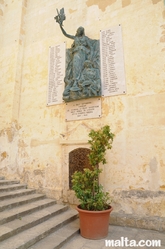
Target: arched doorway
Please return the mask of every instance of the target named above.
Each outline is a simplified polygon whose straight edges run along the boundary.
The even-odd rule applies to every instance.
[[[84,168],[88,168],[91,169],[91,164],[90,166],[88,156],[90,152],[90,149],[86,148],[78,148],[73,150],[69,153],[69,187],[71,190],[72,186],[72,181],[71,183],[72,176],[75,171],[83,171]]]

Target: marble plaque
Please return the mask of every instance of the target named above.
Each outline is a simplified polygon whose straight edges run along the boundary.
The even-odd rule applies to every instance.
[[[123,51],[122,36],[122,30],[120,24],[119,26],[110,28],[110,29],[100,31],[100,45],[101,67],[101,73],[102,91],[102,95],[105,96],[117,95],[126,93],[126,85],[125,80],[124,61]]]
[[[66,103],[66,121],[76,120],[87,119],[96,118],[100,118],[101,116],[101,99],[99,98],[91,98],[93,99],[88,99],[71,102]]]
[[[67,44],[63,43],[56,46],[52,47],[49,48],[49,69],[48,76],[49,74],[48,85],[48,89],[47,104],[48,106],[51,105],[59,104],[63,102],[62,95],[63,97],[64,85],[65,69],[66,49],[66,45]]]

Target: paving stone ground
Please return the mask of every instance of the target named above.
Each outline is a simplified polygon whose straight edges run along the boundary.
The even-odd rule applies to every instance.
[[[91,240],[83,238],[80,234],[77,235],[72,238],[67,244],[60,248],[63,249],[104,249],[109,248],[113,249],[132,248],[141,248],[145,249],[150,248],[158,248],[165,249],[165,233],[163,232],[159,232],[152,230],[139,229],[135,228],[116,226],[110,225],[109,228],[109,232],[107,237],[103,239],[99,240]],[[161,246],[159,247],[155,246],[157,245],[151,246],[150,247],[150,242],[154,240],[160,240]],[[135,240],[138,244],[140,240],[142,244],[142,246],[139,245],[138,247],[133,245],[131,246],[127,246],[128,242],[134,243]],[[111,244],[111,247],[108,243],[106,247],[106,240],[115,240],[116,246]],[[122,242],[126,237],[128,240],[127,244],[124,242]],[[143,244],[146,243],[146,245]]]

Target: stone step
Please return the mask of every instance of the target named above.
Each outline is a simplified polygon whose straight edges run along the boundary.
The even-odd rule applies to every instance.
[[[0,176],[0,180],[4,180],[5,178],[6,177]]]
[[[45,199],[40,200],[17,207],[7,210],[1,212],[0,215],[0,225],[4,224],[5,223],[11,221],[15,219],[22,219],[20,218],[35,211],[40,210],[44,208],[52,205],[56,203],[56,201],[52,199],[45,198]]]
[[[9,199],[3,200],[0,202],[0,212],[1,212],[7,209],[11,209],[11,208],[23,205],[31,202],[45,198],[45,195],[43,194],[31,194],[29,195],[23,196]]]
[[[35,189],[27,189],[27,184],[20,184],[18,180],[5,180],[5,178],[0,176],[0,249],[24,249],[28,248],[35,249],[55,249],[59,248],[64,244],[71,238],[79,231],[79,224],[77,211],[69,209],[67,205],[56,204],[56,200],[47,198],[44,194],[38,194]]]
[[[31,228],[36,225],[46,220],[67,210],[68,208],[68,206],[67,206],[56,204],[53,205],[45,208],[41,210],[39,210],[15,220],[6,223],[2,225],[0,225],[0,241],[4,240],[25,230]]]
[[[0,201],[8,198],[12,198],[19,197],[19,196],[32,194],[36,192],[36,190],[32,189],[22,189],[18,190],[5,192],[0,193]]]
[[[63,226],[76,219],[77,217],[77,211],[70,209],[66,210],[68,211],[63,212],[57,216],[56,216],[45,221],[25,231],[21,232],[18,234],[13,236],[6,240],[1,242],[0,247],[2,249],[26,249],[38,242],[40,240],[51,234],[56,231]],[[47,249],[47,248],[48,247],[44,248]]]
[[[5,192],[3,191],[7,192],[5,191],[11,191],[21,189],[26,189],[27,187],[27,185],[25,184],[12,184],[14,185],[5,186],[1,186],[0,188],[0,192]]]
[[[0,186],[5,185],[15,184],[19,184],[20,182],[16,180],[4,180],[0,178]]]
[[[75,235],[79,233],[79,220],[77,219],[64,226],[58,230],[41,240],[35,244],[29,247],[29,249],[58,249],[66,243]]]

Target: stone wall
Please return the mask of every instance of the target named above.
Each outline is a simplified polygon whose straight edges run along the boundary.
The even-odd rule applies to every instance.
[[[88,133],[91,128],[96,129],[106,124],[110,125],[115,137],[112,150],[107,153],[108,164],[104,166],[101,181],[107,191],[112,194],[114,210],[130,214],[165,217],[164,201],[162,197],[165,190],[165,116],[164,112],[165,108],[165,55],[165,6],[163,0],[111,0],[107,1],[97,0],[75,0],[71,1],[63,0],[59,1],[55,0],[0,0],[0,60],[1,64],[0,99],[1,106],[0,119],[0,174],[9,179],[15,178],[27,183],[30,187],[34,187],[52,197],[72,204],[76,202],[74,195],[69,189],[68,168],[68,153],[72,150],[79,147],[87,148]],[[69,34],[74,34],[79,26],[83,26],[87,36],[93,39],[99,39],[99,31],[121,24],[122,28],[127,94],[123,95],[102,98],[102,118],[65,122],[65,104],[56,105],[47,107],[46,102],[46,97],[48,86],[48,58],[49,46],[53,46],[66,41],[68,49],[73,42],[62,35],[58,25],[55,21],[56,9],[65,8],[66,16],[64,27]]]

